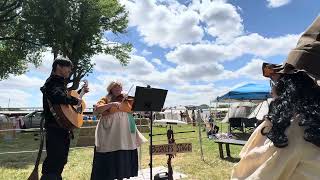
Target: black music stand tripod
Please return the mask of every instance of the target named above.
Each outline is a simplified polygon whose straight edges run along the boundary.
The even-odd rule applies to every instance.
[[[134,111],[146,111],[150,113],[150,135],[149,133],[150,141],[150,145],[149,149],[150,161],[149,165],[150,169],[150,180],[152,180],[152,138],[153,116],[153,112],[160,112],[162,109],[166,98],[167,92],[167,90],[161,89],[151,88],[150,86],[144,87],[137,86],[136,88],[134,102],[132,109]]]

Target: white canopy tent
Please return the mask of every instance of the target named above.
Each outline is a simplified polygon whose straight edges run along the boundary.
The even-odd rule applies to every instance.
[[[245,118],[249,116],[252,111],[253,108],[256,107],[256,104],[251,102],[234,102],[236,103],[232,103],[225,117],[222,121],[224,123],[225,123],[229,122],[229,118]]]
[[[164,119],[180,120],[181,122],[181,119],[180,112],[184,113],[186,112],[186,108],[182,106],[177,106],[179,107],[169,108],[167,109],[163,112],[161,113],[164,114]]]
[[[264,116],[268,114],[269,109],[269,105],[272,100],[272,98],[270,98],[260,103],[252,112],[248,117],[248,118],[252,118],[256,117],[258,120],[262,120]]]

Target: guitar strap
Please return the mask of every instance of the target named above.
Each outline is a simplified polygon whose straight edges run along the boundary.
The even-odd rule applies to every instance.
[[[54,118],[58,124],[59,126],[60,127],[65,129],[70,130],[70,129],[65,122],[67,122],[68,121],[65,116],[60,114],[59,116],[55,109],[50,100],[47,97],[47,101],[49,106],[50,111],[54,117]]]
[[[74,135],[73,130],[74,127],[64,115],[60,113],[60,115],[57,113],[56,112],[54,106],[47,97],[47,101],[49,106],[50,111],[53,115],[60,128],[62,128],[68,130],[70,134],[70,138],[73,139],[74,139]]]
[[[34,168],[28,179],[29,180],[39,180],[38,169],[40,168],[38,168],[40,161],[43,149],[45,133],[43,129],[44,128],[43,123],[44,125],[44,115],[43,113],[40,121],[40,141],[39,148],[35,164]]]

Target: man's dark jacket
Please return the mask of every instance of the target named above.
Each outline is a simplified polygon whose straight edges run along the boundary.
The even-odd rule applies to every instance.
[[[48,98],[52,104],[64,104],[77,105],[78,103],[78,99],[74,97],[70,96],[68,96],[67,91],[67,84],[65,78],[55,75],[51,75],[46,81],[43,87],[40,88],[43,94],[43,105],[45,121],[45,127],[59,127],[51,112],[49,108],[49,105],[47,99]]]

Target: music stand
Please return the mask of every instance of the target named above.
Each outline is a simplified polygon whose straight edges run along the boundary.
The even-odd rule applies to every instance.
[[[149,149],[150,161],[149,165],[150,169],[150,179],[152,180],[152,138],[153,116],[153,112],[160,112],[162,109],[166,98],[167,92],[168,90],[152,88],[150,86],[144,87],[136,86],[135,96],[134,101],[132,108],[133,111],[146,111],[150,112],[150,135],[149,133],[150,141],[150,147]]]

